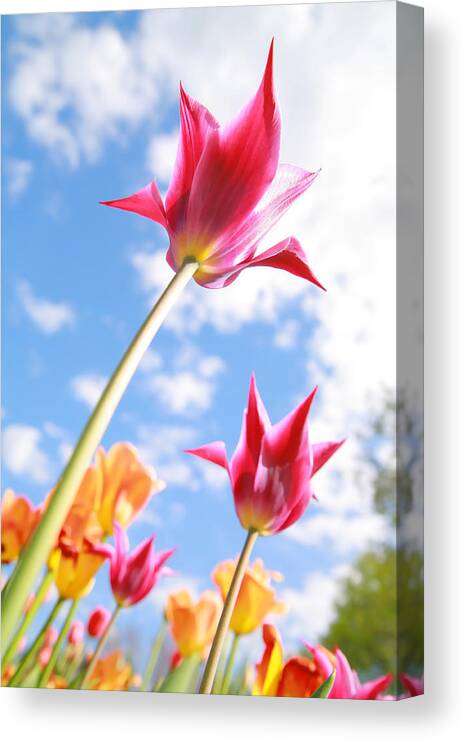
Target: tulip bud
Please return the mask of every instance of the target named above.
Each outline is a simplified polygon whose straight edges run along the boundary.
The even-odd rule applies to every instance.
[[[111,613],[104,606],[98,606],[89,616],[87,627],[88,635],[94,638],[100,638],[105,630],[111,617]]]

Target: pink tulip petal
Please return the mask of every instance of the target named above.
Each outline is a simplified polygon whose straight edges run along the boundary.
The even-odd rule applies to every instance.
[[[304,642],[306,648],[310,651],[314,658],[321,671],[325,677],[325,681],[332,673],[334,668],[328,656],[324,650],[319,645],[313,646],[306,642]]]
[[[262,452],[264,465],[282,466],[287,463],[293,462],[301,450],[303,444],[306,448],[308,439],[307,418],[318,387],[315,387],[309,396],[296,408],[279,422],[266,431],[263,440]]]
[[[107,559],[113,559],[115,551],[111,545],[102,543],[97,544],[90,544],[86,547],[89,554],[93,554],[97,556],[101,556]]]
[[[218,465],[229,471],[229,463],[227,457],[226,448],[224,442],[220,441],[216,441],[205,445],[195,449],[186,449],[185,452],[206,460]]]
[[[252,374],[250,382],[247,410],[245,412],[239,441],[235,451],[231,459],[231,472],[233,483],[237,481],[238,476],[242,473],[246,472],[253,473],[259,459],[263,436],[265,432],[271,425],[268,414],[258,391],[254,374]]]
[[[309,172],[295,166],[286,164],[280,164],[275,177],[272,183],[253,212],[245,219],[234,233],[224,235],[217,244],[214,251],[205,263],[219,272],[244,260],[248,260],[254,256],[259,243],[263,238],[302,193],[309,188],[317,176],[319,172]]]
[[[117,208],[135,213],[153,220],[161,225],[166,229],[168,229],[164,205],[156,182],[153,181],[136,193],[128,197],[114,200],[101,202],[101,204]]]
[[[177,155],[174,170],[166,197],[166,211],[168,220],[173,230],[179,228],[184,219],[189,193],[196,168],[206,144],[207,139],[211,131],[219,128],[219,124],[209,110],[189,96],[180,84],[180,134]]]
[[[206,266],[202,266],[202,270],[198,272],[195,277],[196,282],[205,287],[213,289],[226,287],[236,280],[242,270],[253,267],[272,267],[280,269],[305,279],[322,289],[326,290],[316,277],[308,264],[305,253],[296,238],[289,237],[253,258],[247,259],[222,273],[218,273],[217,269],[211,270]]]
[[[392,683],[392,674],[389,673],[372,681],[360,684],[353,697],[356,700],[376,700],[381,693]]]
[[[301,497],[290,511],[285,520],[281,523],[276,525],[274,532],[281,532],[292,525],[303,515],[307,508],[311,497],[311,491],[309,485],[308,488],[303,488],[303,495]]]
[[[332,688],[328,697],[331,698],[340,699],[353,698],[357,690],[354,674],[347,659],[340,649],[336,649],[335,653],[336,659],[336,677]]]
[[[273,89],[273,47],[272,43],[262,82],[255,97],[226,127],[211,131],[194,175],[187,211],[186,234],[207,246],[227,231],[231,231],[238,224],[253,210],[273,180],[278,166],[280,139],[280,116]]]
[[[405,673],[400,673],[400,679],[402,683],[411,696],[416,696],[424,694],[424,682],[423,678],[417,678],[412,676]]]
[[[313,462],[312,477],[325,464],[344,443],[346,439],[344,439],[338,442],[325,442],[312,445],[313,457]]]

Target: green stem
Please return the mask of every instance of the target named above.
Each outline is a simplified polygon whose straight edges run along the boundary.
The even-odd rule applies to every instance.
[[[164,620],[154,640],[152,647],[151,652],[142,681],[141,691],[147,691],[149,688],[151,679],[152,679],[167,632],[168,624],[166,620]]]
[[[69,632],[72,620],[76,611],[80,599],[75,599],[71,604],[69,611],[64,623],[55,643],[49,660],[46,666],[41,673],[37,687],[41,688],[45,688],[55,667],[62,645]]]
[[[228,654],[227,650],[226,641],[225,642],[220,657],[215,678],[212,690],[212,694],[221,694],[225,670],[226,662]]]
[[[9,640],[41,566],[46,560],[56,540],[63,522],[92,457],[106,430],[119,403],[141,360],[171,308],[182,291],[198,268],[198,263],[188,257],[174,276],[156,303],[132,341],[109,381],[87,423],[73,452],[61,476],[53,496],[26,548],[23,552],[8,586],[8,590],[2,608],[1,624],[3,643]]]
[[[52,624],[58,615],[64,600],[63,598],[59,597],[33,643],[22,659],[16,671],[7,686],[14,687],[18,687],[20,684],[30,665],[30,663],[35,657],[42,644],[45,633]]]
[[[221,694],[227,694],[229,690],[232,674],[239,642],[239,638],[240,638],[238,634],[234,634],[223,679],[221,689]]]
[[[35,617],[46,596],[51,583],[53,580],[53,572],[47,571],[39,587],[32,603],[10,644],[5,651],[2,660],[4,667],[14,656],[21,640],[24,636]]]
[[[237,598],[252,550],[258,535],[258,531],[250,530],[248,534],[238,561],[228,593],[225,600],[221,616],[216,631],[198,693],[205,694],[211,693],[221,653],[227,633]]]
[[[85,672],[78,689],[86,689],[87,684],[94,670],[98,660],[109,636],[111,630],[122,607],[117,604],[115,608],[108,624],[98,643],[94,653]]]
[[[70,685],[79,668],[82,660],[84,649],[83,643],[80,647],[75,648],[74,656],[70,659],[64,673],[65,677]]]

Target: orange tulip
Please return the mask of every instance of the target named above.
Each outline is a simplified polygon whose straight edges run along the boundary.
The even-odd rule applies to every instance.
[[[264,653],[256,668],[256,676],[252,691],[252,695],[298,697],[310,697],[321,685],[325,681],[325,676],[314,661],[307,657],[295,656],[284,662],[284,653],[279,633],[275,627],[269,624],[263,624],[263,638],[265,645]]]
[[[1,563],[8,564],[14,561],[18,558],[39,521],[41,513],[41,508],[34,508],[31,502],[26,497],[14,494],[13,490],[7,489],[2,500],[1,513],[2,526],[1,533]]]
[[[272,580],[278,581],[282,580],[282,575],[277,572],[265,570],[262,560],[258,559],[247,568],[238,596],[231,620],[230,627],[235,634],[240,635],[251,633],[261,626],[268,613],[283,613],[286,609],[285,604],[277,601],[275,592],[271,585]],[[212,578],[220,590],[223,600],[226,598],[234,573],[236,565],[233,560],[221,562],[213,571]]]
[[[172,636],[182,657],[187,657],[197,653],[205,655],[213,639],[222,608],[221,600],[215,592],[209,590],[204,592],[196,604],[192,600],[191,596],[185,589],[169,596],[166,609],[166,618],[170,624]]]
[[[134,677],[132,668],[129,662],[126,661],[121,650],[116,650],[105,657],[98,660],[86,687],[91,690],[104,690],[108,691],[115,690],[128,690]]]
[[[52,674],[47,684],[47,688],[52,689],[64,689],[68,688],[68,683],[66,679],[62,676],[56,674]]]
[[[48,566],[53,573],[56,587],[60,596],[65,599],[75,599],[86,596],[93,587],[95,575],[105,559],[104,557],[93,553],[92,546],[102,538],[103,532],[97,517],[96,510],[99,494],[99,478],[95,467],[89,467],[86,472],[61,530],[56,547],[52,551],[49,557]],[[53,493],[53,489],[46,501],[46,507]]]
[[[158,479],[154,470],[143,465],[139,459],[135,448],[127,443],[117,443],[107,453],[102,449],[98,449],[96,467],[99,479],[100,491],[100,498],[97,508],[98,518],[105,534],[113,535],[113,524],[115,520],[124,528],[130,525],[137,515],[145,506],[152,495],[164,489],[165,483]]]
[[[95,467],[90,466],[86,471],[61,529],[58,542],[72,546],[81,543],[84,538],[92,542],[98,542],[102,539],[103,531],[98,519],[96,510],[100,499],[100,477]],[[54,493],[55,487],[48,495],[45,502],[47,508]]]

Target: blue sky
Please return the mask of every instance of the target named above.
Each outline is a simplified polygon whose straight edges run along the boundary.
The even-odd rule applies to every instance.
[[[364,462],[356,438],[395,381],[394,306],[394,86],[393,3],[343,5],[224,9],[28,16],[3,18],[3,372],[4,484],[39,502],[54,483],[101,387],[170,274],[163,257],[167,240],[162,230],[147,220],[98,205],[100,200],[127,195],[157,176],[162,190],[166,189],[177,137],[179,79],[224,121],[256,91],[271,35],[276,37],[276,76],[283,117],[283,160],[323,173],[274,234],[295,234],[308,251],[310,263],[328,289],[328,296],[297,278],[261,268],[242,275],[232,288],[215,292],[191,286],[138,371],[104,438],[105,448],[120,440],[131,440],[168,485],[129,532],[133,543],[156,531],[158,548],[178,547],[172,563],[179,576],[158,588],[151,599],[121,619],[119,641],[130,643],[129,630],[137,626],[143,649],[155,631],[166,591],[184,582],[198,592],[209,585],[209,575],[216,562],[236,555],[243,539],[225,477],[211,466],[183,455],[182,448],[224,438],[231,453],[236,443],[251,370],[255,373],[272,421],[280,418],[317,384],[321,386],[310,427],[312,440],[350,436],[350,442],[315,483],[320,500],[296,527],[276,538],[260,539],[255,553],[286,576],[280,591],[291,610],[279,623],[291,647],[301,637],[314,641],[330,620],[338,575],[346,574],[356,553],[387,535],[369,500],[370,468]],[[103,599],[110,603],[104,572],[80,613]],[[383,441],[378,456],[392,455]]]

